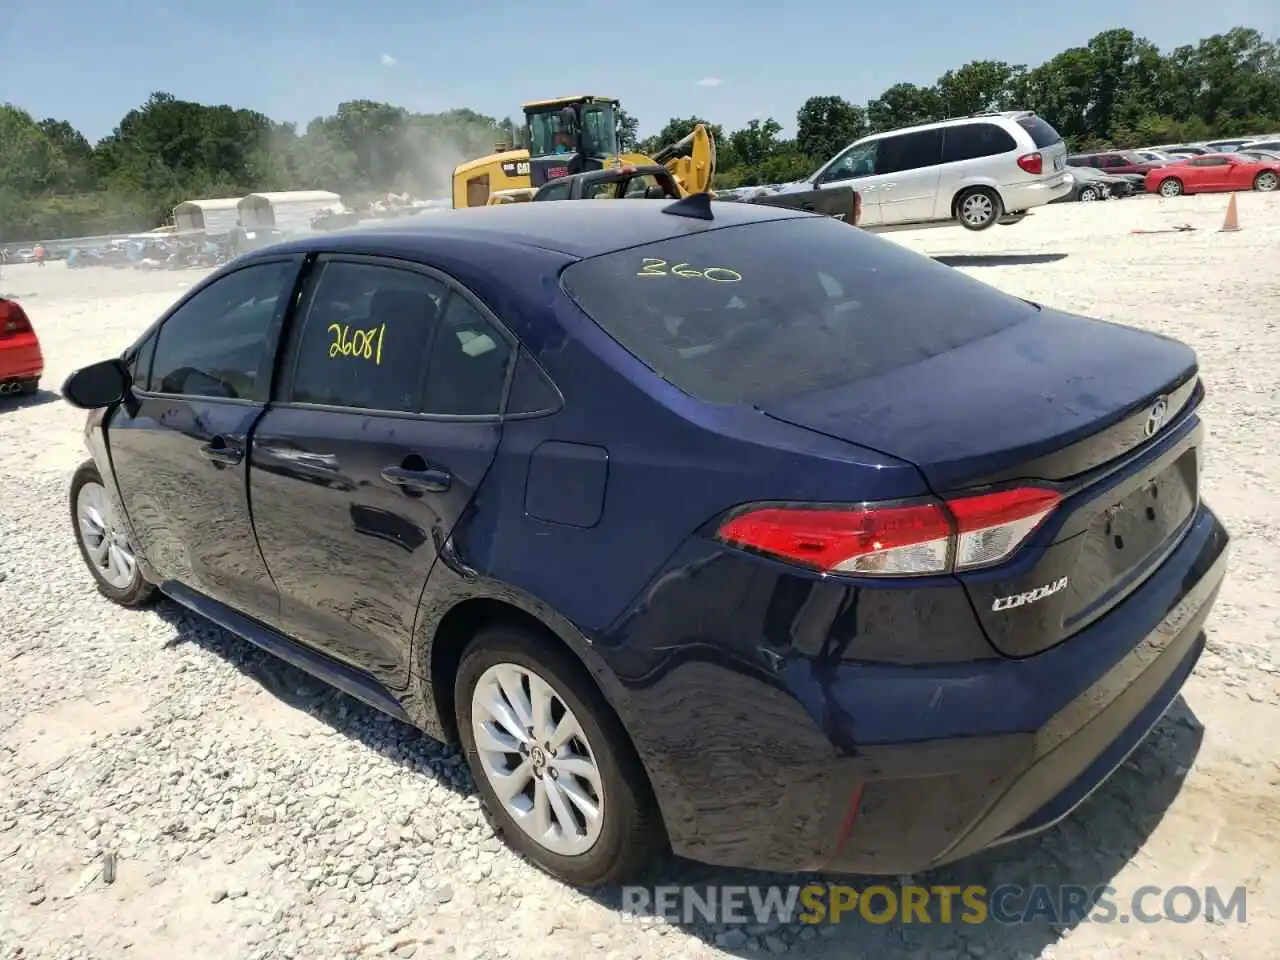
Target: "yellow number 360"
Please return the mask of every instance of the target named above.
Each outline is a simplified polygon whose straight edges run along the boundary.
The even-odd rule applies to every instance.
[[[326,329],[336,337],[329,347],[328,356],[332,359],[340,356],[371,360],[377,365],[381,364],[382,348],[385,331],[385,323],[366,329],[351,329],[350,325],[332,323]]]
[[[640,277],[664,277],[671,276],[689,279],[703,279],[715,282],[738,282],[743,279],[741,274],[729,268],[712,266],[699,269],[693,267],[686,263],[679,263],[668,268],[667,261],[655,258],[642,258],[642,269],[636,275]]]

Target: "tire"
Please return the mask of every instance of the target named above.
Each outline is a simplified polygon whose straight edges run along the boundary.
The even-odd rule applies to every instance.
[[[1280,185],[1280,179],[1275,172],[1267,170],[1258,173],[1253,182],[1253,189],[1262,192],[1268,192],[1276,190],[1278,185]]]
[[[1159,183],[1158,190],[1159,195],[1166,198],[1177,197],[1183,193],[1183,184],[1177,177],[1169,177]]]
[[[583,667],[571,654],[520,625],[501,624],[483,628],[472,640],[461,658],[455,682],[455,713],[464,752],[482,802],[494,826],[510,846],[552,876],[578,887],[610,886],[638,878],[655,855],[666,849],[666,839],[646,776],[624,729]],[[503,689],[513,686],[524,705],[532,701],[529,690],[535,677],[550,687],[552,720],[576,719],[580,734],[548,753],[544,747],[552,741],[545,731],[531,747],[521,743],[519,752],[478,751],[476,719],[483,730],[504,733],[482,704],[496,696],[499,704],[511,709],[511,697]],[[548,842],[534,836],[533,800],[541,779],[550,784],[569,780],[580,797],[594,798],[601,817],[594,827],[581,816],[572,816],[579,838],[566,842],[562,831]],[[494,777],[514,767],[527,789],[513,794],[510,803],[498,798]],[[569,756],[581,770],[594,772],[597,790],[586,777],[560,772],[558,780],[553,775],[557,761]],[[572,801],[557,787],[564,809],[578,812]],[[540,787],[544,803],[551,805],[546,787]],[[506,736],[501,745],[517,743],[514,736]],[[520,733],[527,738],[527,724]]]
[[[1003,214],[1003,205],[998,193],[989,188],[981,187],[967,190],[958,195],[955,202],[955,214],[962,226],[973,231],[985,230],[996,224]]]
[[[1078,202],[1091,202],[1099,200],[1101,195],[1099,191],[1093,187],[1085,187],[1081,189],[1078,198]]]
[[[102,478],[96,464],[90,460],[82,464],[73,476],[70,488],[70,511],[74,534],[82,557],[100,593],[108,599],[124,607],[141,607],[155,597],[155,587],[143,577],[132,546],[128,542],[122,527],[112,514]],[[122,563],[122,549],[132,563]],[[94,520],[89,511],[96,511],[98,519]],[[108,544],[106,550],[100,550],[103,543]]]

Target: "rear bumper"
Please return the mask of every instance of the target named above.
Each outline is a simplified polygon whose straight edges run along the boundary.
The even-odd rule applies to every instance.
[[[43,357],[39,343],[34,336],[27,334],[11,338],[7,341],[0,341],[0,382],[39,378],[43,373]]]
[[[1144,738],[1174,700],[1203,650],[1203,627],[1225,575],[1229,537],[1213,512],[1203,505],[1182,542],[1157,572],[1115,610],[1068,641],[1037,655],[915,667],[791,658],[777,671],[783,687],[762,684],[750,695],[740,675],[722,668],[679,704],[666,697],[664,724],[688,724],[678,757],[644,757],[643,736],[636,739],[650,772],[676,853],[710,863],[786,871],[825,870],[850,873],[914,873],[958,859],[1056,824],[1100,786]],[[727,704],[745,696],[734,717],[720,718]],[[752,743],[752,731],[767,731],[768,743]]]
[[[1024,210],[1046,204],[1053,200],[1071,192],[1074,183],[1065,171],[1051,179],[1006,185],[999,188],[1006,211]]]

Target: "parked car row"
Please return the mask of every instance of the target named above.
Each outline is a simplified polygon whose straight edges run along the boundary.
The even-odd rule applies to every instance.
[[[1168,144],[1143,149],[1158,151],[1180,157],[1199,156],[1249,150],[1280,151],[1280,132],[1255,136],[1201,142]]]
[[[1162,156],[1150,150],[1112,151],[1073,155],[1066,159],[1072,175],[1082,178],[1075,191],[1079,194],[1086,184],[1093,184],[1097,175],[1115,175],[1138,180],[1137,192],[1155,192],[1167,198],[1187,193],[1218,192],[1246,190],[1273,191],[1280,185],[1280,155],[1261,149],[1244,149]],[[1099,199],[1099,196],[1079,196],[1078,199]]]

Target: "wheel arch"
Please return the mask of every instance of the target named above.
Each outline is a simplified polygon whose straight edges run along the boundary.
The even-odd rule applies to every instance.
[[[950,208],[952,218],[958,217],[960,200],[967,194],[978,190],[987,189],[996,195],[1000,202],[1002,209],[1005,209],[1005,198],[993,178],[983,177],[968,180],[956,189],[951,199]]]
[[[507,585],[478,586],[474,581],[467,583],[450,570],[447,577],[458,580],[446,598],[435,603],[419,617],[414,665],[417,683],[425,702],[429,732],[454,745],[459,742],[453,699],[453,687],[462,654],[470,640],[483,628],[505,621],[539,635],[548,643],[567,650],[582,665],[625,730],[629,728],[626,691],[609,670],[591,640],[571,622],[535,599]]]

